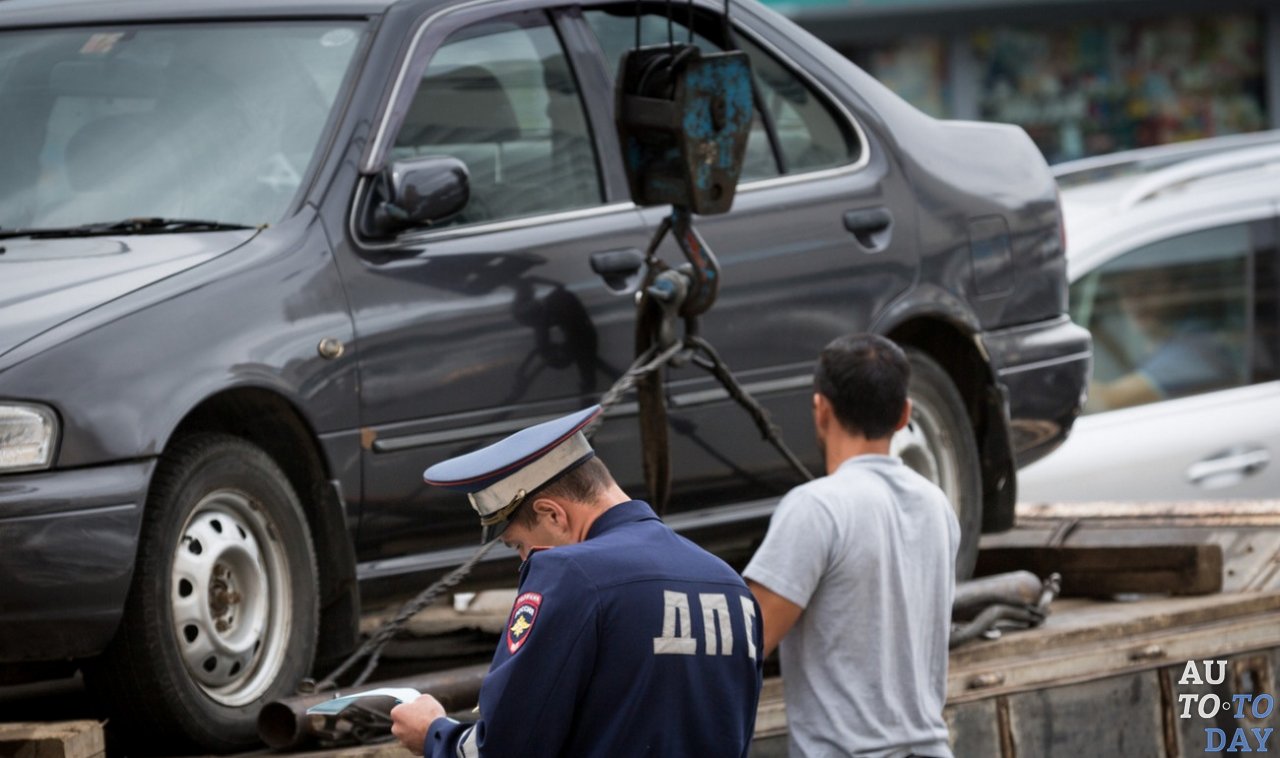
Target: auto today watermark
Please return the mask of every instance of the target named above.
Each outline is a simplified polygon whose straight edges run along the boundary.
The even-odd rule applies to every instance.
[[[1230,712],[1232,718],[1259,721],[1269,718],[1276,710],[1275,696],[1271,693],[1231,694],[1228,700],[1214,693],[1178,694],[1179,718],[1215,719],[1220,713]],[[1232,731],[1214,726],[1205,726],[1206,753],[1234,753],[1269,752],[1273,728],[1237,727]],[[1222,685],[1226,680],[1227,660],[1188,660],[1177,684],[1184,685]]]

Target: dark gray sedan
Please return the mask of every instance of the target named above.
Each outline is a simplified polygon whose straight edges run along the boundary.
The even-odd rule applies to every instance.
[[[81,666],[122,724],[145,724],[149,744],[172,739],[219,751],[252,742],[256,709],[351,647],[361,597],[411,587],[468,556],[478,536],[466,502],[421,483],[425,466],[519,428],[596,402],[633,360],[635,295],[644,248],[666,211],[632,204],[614,126],[613,73],[639,31],[644,45],[690,39],[708,51],[727,46],[721,3],[680,4],[669,27],[666,5],[626,1],[560,5],[553,0],[120,0],[9,0],[0,7],[0,576],[0,663],[8,674],[48,675],[50,662]],[[752,2],[733,3],[729,29],[755,71],[757,110],[733,212],[695,223],[721,263],[723,286],[701,329],[811,467],[821,468],[810,423],[811,367],[819,348],[838,334],[872,329],[910,349],[916,417],[894,446],[950,494],[965,529],[960,571],[973,566],[979,532],[1011,525],[1016,470],[1062,442],[1078,412],[1089,363],[1089,335],[1068,320],[1061,220],[1053,179],[1029,138],[1017,127],[942,122],[923,115],[786,19]],[[675,481],[667,520],[712,546],[749,546],[796,475],[710,376],[688,366],[668,372]],[[594,442],[626,487],[643,495],[635,402],[614,406]],[[404,217],[403,177],[442,164],[439,155],[460,159],[467,170],[438,177],[444,195],[470,197],[459,214],[434,215],[429,202]]]

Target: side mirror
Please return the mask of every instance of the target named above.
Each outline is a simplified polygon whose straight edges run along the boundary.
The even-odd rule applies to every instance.
[[[469,201],[469,171],[461,160],[445,156],[428,156],[396,161],[384,171],[375,185],[366,229],[372,236],[387,237],[409,228],[430,226],[447,220],[463,210]]]

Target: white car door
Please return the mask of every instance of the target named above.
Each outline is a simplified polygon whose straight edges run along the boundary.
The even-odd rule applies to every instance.
[[[1075,278],[1072,287],[1073,316],[1094,333],[1095,372],[1089,405],[1062,448],[1019,473],[1019,499],[1026,502],[1182,500],[1280,497],[1280,382],[1277,375],[1280,346],[1277,300],[1280,260],[1276,253],[1273,217],[1219,225],[1162,239],[1125,251]]]
[[[1272,498],[1280,496],[1280,382],[1273,382],[1085,416],[1078,420],[1066,445],[1019,473],[1019,499],[1024,502],[1194,500],[1224,498]]]

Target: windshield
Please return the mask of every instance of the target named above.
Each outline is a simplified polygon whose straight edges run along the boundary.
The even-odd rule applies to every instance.
[[[279,222],[301,185],[364,27],[350,22],[279,23],[275,22],[0,32],[0,230],[65,227],[143,217],[202,219],[230,224],[260,225]]]

